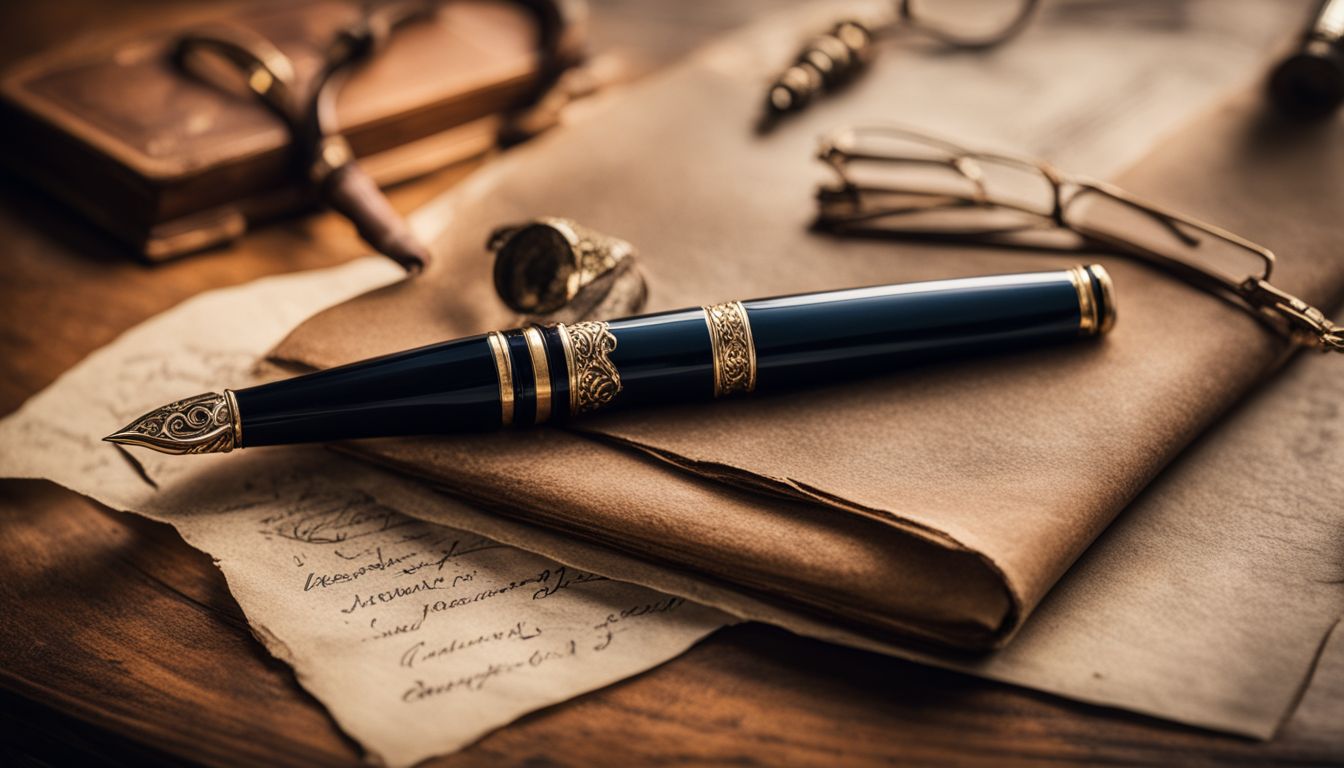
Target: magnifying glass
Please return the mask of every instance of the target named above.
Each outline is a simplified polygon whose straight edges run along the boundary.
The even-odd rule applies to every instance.
[[[848,19],[838,21],[830,31],[811,40],[798,54],[793,64],[781,73],[769,87],[766,98],[767,120],[776,119],[788,113],[802,110],[818,96],[847,82],[858,74],[872,57],[875,44],[903,30],[911,30],[955,48],[973,50],[990,48],[1011,39],[1026,27],[1039,0],[894,0],[891,15],[874,20]]]

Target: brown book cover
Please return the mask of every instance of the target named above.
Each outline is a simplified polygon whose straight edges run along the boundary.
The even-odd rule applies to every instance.
[[[0,161],[41,185],[150,260],[169,258],[237,237],[254,221],[310,203],[286,156],[289,136],[284,124],[248,93],[233,93],[184,74],[170,61],[174,32],[155,34],[88,55],[81,50],[57,50],[16,65],[0,81],[0,112],[8,129]],[[538,77],[537,28],[533,15],[522,5],[501,0],[472,0],[442,4],[433,17],[396,31],[387,47],[359,66],[338,95],[337,113],[342,131],[362,165],[380,185],[394,183],[485,152],[495,143],[502,113],[530,95]],[[260,33],[294,61],[299,81],[312,75],[323,49],[338,30],[359,17],[359,4],[334,0],[305,0],[295,3],[247,5],[220,21]],[[582,29],[573,28],[563,38],[567,55],[576,55]]]

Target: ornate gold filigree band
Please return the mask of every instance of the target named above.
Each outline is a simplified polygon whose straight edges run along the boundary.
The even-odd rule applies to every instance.
[[[569,389],[570,416],[596,410],[613,401],[623,388],[620,375],[608,356],[616,349],[617,341],[606,322],[590,321],[568,325],[561,323],[557,324],[566,360]]]
[[[541,333],[536,327],[528,327],[523,330],[533,367],[536,394],[535,423],[540,425],[549,419],[552,411],[552,387],[545,343]]]
[[[506,338],[498,331],[487,334],[487,338],[496,366],[499,384],[501,409],[501,426],[509,426],[513,423],[514,413],[514,391],[512,374],[511,360]]]
[[[734,301],[703,307],[712,347],[714,383],[714,396],[720,397],[737,393],[750,393],[755,389],[757,368],[756,353],[746,310],[740,302]]]

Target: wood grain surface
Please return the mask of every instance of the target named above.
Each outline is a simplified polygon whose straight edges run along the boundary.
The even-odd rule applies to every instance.
[[[217,568],[165,526],[117,513],[43,481],[2,481],[0,496],[0,765],[82,764],[351,765],[361,760],[359,750],[251,635]],[[811,641],[763,625],[722,629],[683,656],[646,674],[526,717],[435,765],[849,765],[889,763],[969,765],[1143,763],[1315,765],[1344,762],[1344,654],[1327,655],[1302,706],[1272,743],[1256,743],[1074,703],[986,681]],[[319,214],[270,226],[229,247],[152,269],[127,260],[115,245],[32,188],[7,177],[0,184],[0,414],[7,414],[70,366],[126,329],[200,291],[270,274],[339,263],[364,252],[347,223]],[[706,3],[674,26],[655,1],[596,4],[594,35],[633,49],[639,67],[648,69],[766,6],[761,0]],[[127,14],[150,18],[157,4],[61,0],[8,10],[0,44],[5,59]],[[406,212],[456,181],[466,170],[456,168],[396,189],[392,202]],[[664,29],[655,47],[633,44],[653,26]]]

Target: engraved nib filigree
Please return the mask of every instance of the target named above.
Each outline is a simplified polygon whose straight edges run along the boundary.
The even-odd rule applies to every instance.
[[[227,389],[223,394],[207,393],[177,401],[158,408],[138,418],[122,429],[104,438],[108,442],[145,447],[170,454],[224,453],[240,446],[241,429],[235,399]]]

